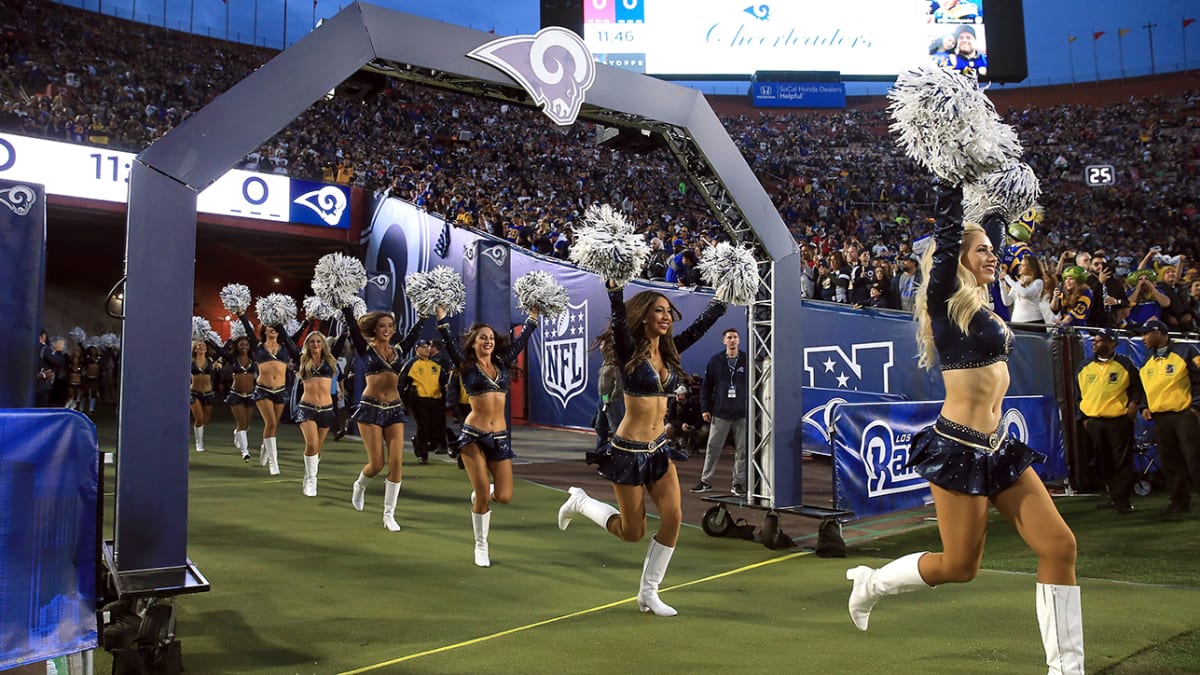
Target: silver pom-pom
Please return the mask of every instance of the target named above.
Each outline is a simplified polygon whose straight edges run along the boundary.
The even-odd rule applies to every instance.
[[[293,318],[285,323],[284,330],[289,337],[298,334],[301,327],[301,323],[297,319]]]
[[[273,293],[265,297],[260,297],[256,302],[256,309],[260,322],[265,325],[276,326],[284,325],[289,321],[295,319],[297,314],[297,307],[294,299],[284,294]]]
[[[650,254],[650,249],[643,236],[637,232],[621,213],[608,204],[590,206],[584,213],[583,223],[574,228],[574,241],[569,253],[570,260],[582,268],[620,285],[641,274]]]
[[[99,348],[101,345],[99,336],[91,336],[82,341],[80,346],[85,350],[94,347]]]
[[[206,340],[210,332],[212,332],[211,326],[208,320],[202,317],[194,316],[192,322],[191,340],[194,342],[202,342]]]
[[[760,276],[752,250],[734,246],[725,241],[705,249],[698,267],[704,281],[715,289],[717,299],[727,303],[739,305],[749,305],[755,300],[760,282]]]
[[[87,333],[80,327],[77,326],[68,331],[67,337],[73,342],[77,344],[82,344],[88,337]]]
[[[364,299],[356,296],[351,304],[352,312],[353,315],[356,320],[368,313],[367,305]]]
[[[981,223],[986,215],[992,212],[997,212],[1007,221],[1033,208],[1041,193],[1039,181],[1030,166],[1023,162],[1011,162],[1000,169],[989,173],[977,180],[964,183],[963,190],[964,221],[968,222]]]
[[[1000,120],[991,101],[985,96],[974,79],[932,63],[900,73],[888,96],[892,103],[888,109],[893,120],[890,130],[897,135],[897,142],[908,156],[943,179],[955,184],[981,177],[1020,157],[1023,150],[1014,130]]]
[[[460,313],[465,307],[466,294],[463,280],[460,274],[448,266],[441,265],[428,272],[420,272],[410,273],[405,280],[405,294],[421,317],[434,315],[437,307],[443,308],[448,316]]]
[[[207,340],[215,344],[220,345],[222,342],[220,335],[214,330],[210,329],[207,336]]]
[[[232,321],[230,324],[230,339],[235,340],[246,336],[245,328],[240,321]]]
[[[306,296],[303,300],[303,305],[305,316],[309,319],[313,319],[325,321],[330,319],[339,313],[338,309],[329,305],[316,296]]]
[[[112,349],[120,348],[120,337],[113,333],[107,333],[100,336],[100,345],[105,348]]]
[[[251,291],[246,285],[233,283],[224,286],[219,293],[222,303],[226,310],[236,315],[242,315],[249,306],[251,301]]]
[[[367,278],[364,266],[360,260],[338,253],[332,253],[321,257],[314,269],[314,275],[311,285],[317,297],[326,304],[339,309],[351,305],[358,292],[365,287]]]
[[[556,317],[566,311],[569,300],[567,289],[563,286],[548,272],[536,270],[523,275],[513,282],[513,291],[518,300],[518,308],[527,311],[536,310],[542,315],[549,318]]]

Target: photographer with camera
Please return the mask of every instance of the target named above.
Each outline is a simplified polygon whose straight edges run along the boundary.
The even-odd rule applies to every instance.
[[[1128,295],[1131,309],[1128,318],[1128,322],[1135,326],[1143,324],[1150,319],[1161,319],[1163,309],[1169,305],[1171,301],[1156,287],[1157,275],[1152,268],[1144,268],[1133,271],[1127,279],[1127,284],[1130,288]]]
[[[1100,327],[1115,327],[1119,321],[1118,316],[1121,310],[1129,306],[1128,295],[1124,280],[1118,277],[1108,261],[1106,253],[1102,250],[1098,250],[1091,255],[1091,274],[1089,284],[1093,291],[1093,297],[1098,299],[1092,310],[1089,325]]]

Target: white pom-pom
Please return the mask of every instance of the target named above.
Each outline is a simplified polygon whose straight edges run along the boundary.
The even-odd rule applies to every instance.
[[[81,346],[84,350],[94,347],[99,348],[101,344],[99,336],[91,336],[82,341]]]
[[[215,344],[220,345],[222,342],[220,335],[214,330],[210,329],[207,335],[207,340]]]
[[[331,253],[320,258],[314,269],[314,275],[311,285],[317,297],[326,304],[339,309],[351,305],[358,292],[365,287],[367,278],[364,266],[360,260],[338,253]]]
[[[518,300],[518,308],[527,311],[536,309],[540,314],[546,317],[556,317],[566,311],[569,300],[568,291],[549,272],[534,270],[520,277],[513,284],[513,291]]]
[[[650,249],[643,236],[637,232],[621,213],[609,205],[592,205],[585,211],[583,224],[574,227],[574,241],[569,253],[570,260],[579,266],[619,285],[624,284],[641,273],[650,255]]]
[[[88,337],[86,332],[80,327],[76,326],[69,331],[67,335],[70,340],[77,344],[82,344]]]
[[[298,334],[301,327],[301,323],[297,319],[293,318],[285,323],[284,330],[289,337]]]
[[[251,291],[246,285],[233,283],[224,286],[219,293],[222,303],[226,310],[236,315],[242,315],[249,306],[251,301]]]
[[[465,307],[466,294],[463,280],[460,274],[448,266],[441,265],[425,273],[418,272],[407,275],[405,282],[405,294],[421,317],[434,315],[439,306],[450,316],[460,313]]]
[[[368,313],[367,305],[364,299],[360,297],[355,297],[351,303],[352,313],[356,320]]]
[[[100,336],[100,345],[105,348],[114,349],[119,347],[120,343],[120,337],[113,333],[107,333]]]
[[[289,296],[282,294],[274,293],[264,297],[260,297],[256,302],[256,309],[260,322],[265,325],[280,326],[296,318],[297,310],[295,300]]]
[[[703,253],[698,268],[704,280],[716,290],[716,298],[724,302],[739,305],[749,305],[755,300],[760,282],[760,276],[752,250],[734,246],[726,242],[722,242],[706,249]]]
[[[209,321],[202,317],[194,316],[192,322],[192,328],[191,339],[195,342],[201,342],[205,341],[212,330]]]
[[[309,319],[315,319],[324,321],[332,318],[338,314],[338,309],[331,306],[315,296],[306,296],[303,300],[303,305],[305,316]]]
[[[977,180],[964,183],[963,190],[964,221],[968,222],[981,223],[986,215],[992,212],[998,212],[1007,223],[1009,219],[1032,209],[1041,193],[1039,182],[1031,167],[1023,162],[1012,162],[999,169],[989,173]]]
[[[991,101],[985,96],[974,79],[932,63],[900,74],[887,96],[892,102],[888,109],[893,119],[891,129],[897,136],[897,141],[907,155],[943,179],[955,184],[978,178],[1022,156],[1022,148],[1015,132],[1000,120]]]
[[[235,321],[230,323],[230,339],[235,340],[246,336],[245,328],[240,321]]]

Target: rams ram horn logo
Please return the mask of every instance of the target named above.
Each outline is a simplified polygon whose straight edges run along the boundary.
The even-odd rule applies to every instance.
[[[293,203],[310,208],[326,225],[333,226],[338,225],[348,204],[347,198],[342,190],[333,186],[324,186],[320,189],[308,192],[296,198]]]
[[[469,52],[468,56],[492,65],[508,75],[525,89],[548,117],[560,126],[569,126],[576,120],[588,90],[594,82],[596,70],[592,54],[579,36],[562,27],[547,27],[532,35],[515,35],[488,42]]]

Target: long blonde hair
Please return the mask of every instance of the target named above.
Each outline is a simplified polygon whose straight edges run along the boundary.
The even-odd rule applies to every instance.
[[[299,374],[302,380],[312,376],[319,366],[314,366],[312,355],[308,348],[308,341],[315,337],[319,339],[322,345],[321,354],[321,360],[336,371],[337,366],[337,362],[330,350],[328,340],[324,334],[318,331],[312,331],[305,338],[301,352]]]
[[[961,251],[958,259],[955,289],[947,301],[947,316],[961,332],[967,333],[970,322],[977,312],[987,306],[985,299],[986,287],[979,284],[975,276],[962,262]],[[937,242],[931,244],[922,257],[920,266],[922,279],[915,298],[914,319],[919,323],[916,337],[919,357],[918,366],[924,369],[931,369],[936,359],[936,354],[931,319],[928,309],[928,286]],[[963,227],[963,241],[970,232],[986,233],[980,225],[966,222]]]

